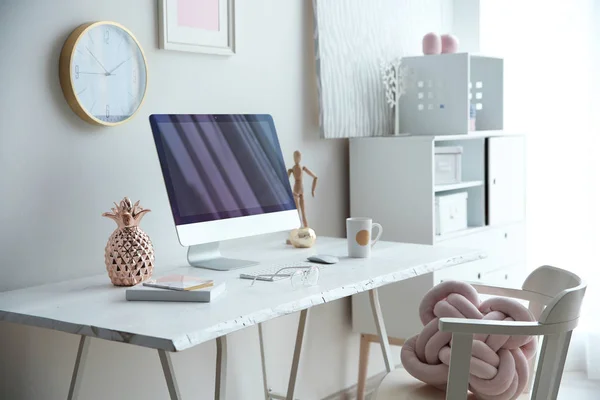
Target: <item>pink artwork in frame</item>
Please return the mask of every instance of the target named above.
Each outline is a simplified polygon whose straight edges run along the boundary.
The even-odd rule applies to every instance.
[[[219,31],[219,0],[177,0],[177,19],[178,25],[211,31]]]
[[[159,6],[159,45],[160,49],[194,52],[227,56],[235,54],[235,0],[158,0]]]

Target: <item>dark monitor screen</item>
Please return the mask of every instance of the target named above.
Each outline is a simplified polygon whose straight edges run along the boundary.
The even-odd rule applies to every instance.
[[[295,204],[272,117],[268,115],[150,115],[150,122],[175,223],[179,225],[296,209]]]

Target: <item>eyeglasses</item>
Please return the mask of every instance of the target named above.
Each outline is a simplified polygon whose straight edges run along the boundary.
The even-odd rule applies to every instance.
[[[309,266],[305,267],[284,267],[272,274],[256,275],[252,281],[251,286],[258,280],[262,280],[259,278],[268,278],[270,279],[278,277],[290,277],[292,287],[296,288],[302,286],[313,286],[317,284],[319,279],[319,268],[315,266]],[[295,270],[294,272],[286,273],[281,273],[286,270]]]

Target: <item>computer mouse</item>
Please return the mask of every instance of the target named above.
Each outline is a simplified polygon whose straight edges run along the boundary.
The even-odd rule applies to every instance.
[[[337,257],[329,255],[314,255],[307,258],[307,260],[311,262],[323,264],[334,264],[340,261]]]

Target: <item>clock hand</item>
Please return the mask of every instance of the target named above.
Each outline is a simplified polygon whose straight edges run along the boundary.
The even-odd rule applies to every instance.
[[[86,49],[95,60],[102,68],[105,71],[105,75],[108,76],[111,74],[108,71],[96,57],[90,50],[86,45]]]
[[[111,74],[122,65],[128,61],[133,57],[131,55],[129,58],[123,61],[115,67],[110,71],[107,73]]]
[[[93,74],[102,75],[106,75],[106,73],[102,72],[79,72],[79,74]]]

